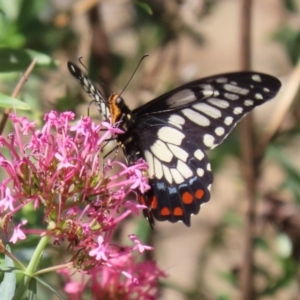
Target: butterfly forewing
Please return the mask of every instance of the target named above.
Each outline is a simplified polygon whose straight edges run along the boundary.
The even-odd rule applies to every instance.
[[[77,66],[70,62],[68,62],[68,68],[70,72],[80,83],[83,87],[86,93],[90,95],[90,96],[96,104],[103,117],[107,120],[110,113],[107,104],[107,102],[104,96],[95,86],[90,80]]]
[[[237,73],[230,73],[201,79],[182,86],[174,90],[155,99],[134,111],[135,114],[142,119],[146,115],[156,115],[173,125],[178,127],[188,135],[204,149],[213,148],[222,142],[241,118],[255,107],[262,104],[271,99],[276,95],[281,85],[279,80],[266,74],[249,72],[241,72]],[[163,109],[157,110],[158,105]]]
[[[213,179],[209,161],[204,151],[221,143],[241,118],[257,106],[262,104],[271,99],[276,95],[281,85],[279,80],[269,75],[253,72],[237,72],[208,77],[188,83],[153,100],[131,112],[121,98],[115,97],[119,102],[114,103],[121,118],[121,122],[114,124],[126,129],[124,135],[120,135],[116,138],[122,145],[128,162],[133,163],[140,158],[144,158],[149,166],[148,172],[151,189],[144,194],[139,194],[140,202],[147,206],[148,210],[144,212],[152,226],[155,219],[162,221],[167,220],[171,222],[183,221],[186,225],[190,226],[190,216],[199,212],[201,205],[210,199],[210,189]],[[116,116],[113,111],[108,112],[107,101],[84,74],[73,63],[68,63],[71,74],[76,77],[97,104],[100,111],[106,111],[106,116],[111,115],[113,119],[117,120]]]

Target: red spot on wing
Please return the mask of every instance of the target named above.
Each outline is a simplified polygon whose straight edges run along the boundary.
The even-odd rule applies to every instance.
[[[182,208],[178,207],[176,207],[173,212],[174,216],[182,216],[183,215],[183,211]]]
[[[161,216],[169,216],[170,214],[171,213],[169,208],[165,207],[161,209],[160,212]]]
[[[138,199],[140,203],[140,204],[145,205],[146,205],[145,197],[142,195],[138,195]]]
[[[203,198],[204,194],[204,190],[202,189],[198,189],[195,193],[195,197],[200,200],[201,199]]]
[[[182,195],[182,200],[184,204],[191,204],[193,201],[193,196],[192,194],[188,192],[184,192]]]
[[[150,202],[150,207],[153,209],[157,209],[158,203],[157,197],[155,196],[153,196]]]

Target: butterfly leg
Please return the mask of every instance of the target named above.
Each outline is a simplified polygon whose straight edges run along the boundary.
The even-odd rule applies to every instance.
[[[105,160],[109,155],[115,151],[115,154],[111,162],[113,162],[116,158],[119,152],[120,146],[119,144],[117,145],[107,153],[104,155],[103,160]]]

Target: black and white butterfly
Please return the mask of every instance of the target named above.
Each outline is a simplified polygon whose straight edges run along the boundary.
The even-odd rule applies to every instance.
[[[104,114],[109,114],[113,124],[117,124],[125,133],[117,136],[117,140],[123,150],[128,164],[131,164],[143,157],[149,165],[149,182],[152,188],[144,194],[139,194],[139,201],[149,208],[143,212],[153,227],[154,220],[175,222],[182,221],[190,227],[190,216],[199,212],[201,205],[210,199],[210,189],[213,179],[210,163],[204,151],[214,147],[221,143],[232,130],[239,120],[254,108],[273,98],[281,87],[280,81],[272,76],[256,72],[239,72],[222,74],[201,79],[185,84],[155,99],[132,111],[128,108],[123,99],[117,94],[112,94],[107,100],[80,69],[72,63],[68,61],[68,68],[72,75],[79,80],[85,90],[97,104],[100,111]]]

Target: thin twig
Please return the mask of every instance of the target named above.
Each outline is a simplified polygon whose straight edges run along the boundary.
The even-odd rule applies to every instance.
[[[17,97],[21,89],[27,80],[35,65],[37,61],[37,59],[34,59],[27,69],[26,71],[21,77],[12,94],[12,97],[15,98]],[[2,134],[8,118],[9,114],[11,111],[11,109],[10,108],[6,108],[0,122],[0,134]]]
[[[253,119],[251,115],[248,115],[243,121],[241,125],[241,139],[242,161],[246,190],[246,196],[247,206],[245,228],[245,252],[240,275],[241,291],[241,299],[246,300],[252,300],[254,295],[253,284],[253,265],[254,257],[253,250],[254,246],[253,241],[254,233],[255,211],[256,210],[255,203],[257,166],[255,165],[254,150],[254,144]],[[243,0],[241,10],[241,65],[242,69],[250,69],[251,61],[251,18],[252,0]]]
[[[259,146],[257,150],[257,157],[261,157],[265,150],[268,144],[276,134],[284,122],[284,120],[287,115],[288,111],[295,100],[299,92],[300,88],[300,60],[299,60],[290,77],[286,88],[285,92],[281,98],[280,104],[276,108],[276,109],[272,114],[272,116],[265,133],[262,137],[260,141]]]
[[[107,94],[111,86],[113,81],[111,52],[109,48],[109,41],[101,15],[98,6],[93,6],[88,12],[88,18],[92,36],[90,48],[91,59],[92,67],[92,71],[97,69],[97,74],[98,76],[104,84],[103,88]],[[100,8],[101,10],[101,3]]]

